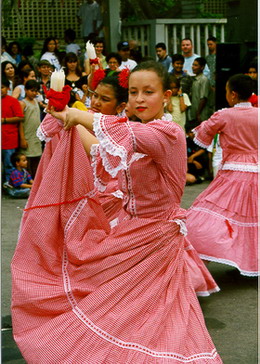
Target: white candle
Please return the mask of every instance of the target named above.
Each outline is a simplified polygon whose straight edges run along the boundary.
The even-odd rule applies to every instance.
[[[64,86],[65,82],[65,74],[62,68],[61,70],[57,71],[56,70],[52,73],[50,81],[50,88],[51,88],[56,91],[61,92]]]
[[[95,49],[93,44],[88,41],[86,44],[86,49],[87,55],[89,59],[96,59],[97,56],[96,55]]]

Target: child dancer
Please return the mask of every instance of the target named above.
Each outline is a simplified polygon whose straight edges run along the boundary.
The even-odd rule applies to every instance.
[[[66,131],[62,135],[57,153],[53,157],[45,172],[37,190],[33,188],[22,223],[19,242],[12,262],[13,282],[13,320],[14,336],[27,362],[128,363],[197,363],[222,363],[206,329],[201,310],[191,283],[184,255],[185,238],[184,234],[183,211],[179,205],[185,182],[186,174],[185,135],[180,127],[164,118],[164,103],[168,101],[170,94],[167,71],[154,61],[138,65],[130,76],[129,91],[129,103],[143,123],[129,122],[127,118],[121,118],[66,108],[62,113],[50,112],[63,121]],[[106,220],[96,196],[91,171],[78,140],[75,126],[80,123],[86,129],[84,149],[94,157],[95,178],[106,179],[108,175],[117,176],[124,195],[124,207],[120,213],[118,225],[111,229]],[[55,169],[58,184],[51,183]],[[85,182],[80,184],[79,165]],[[78,154],[74,154],[73,145],[78,145]]]
[[[210,145],[216,133],[219,133],[219,138],[223,153],[223,159],[217,175],[205,191],[200,194],[189,210],[187,217],[188,237],[194,247],[199,253],[202,259],[226,264],[237,268],[243,276],[258,276],[257,258],[258,254],[257,229],[258,220],[257,215],[257,174],[258,170],[257,159],[258,140],[257,136],[258,118],[258,110],[252,106],[248,100],[252,93],[252,81],[248,75],[239,74],[231,77],[228,81],[226,87],[226,98],[231,108],[218,111],[209,119],[193,130],[196,136],[194,140],[201,146],[205,148]]]

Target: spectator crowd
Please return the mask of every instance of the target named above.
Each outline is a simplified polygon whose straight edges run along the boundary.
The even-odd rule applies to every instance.
[[[59,40],[54,36],[47,37],[43,43],[40,56],[36,57],[31,47],[26,46],[23,50],[18,41],[13,41],[8,44],[2,35],[2,51],[1,55],[2,79],[2,174],[3,187],[8,191],[15,187],[10,182],[10,174],[15,167],[10,160],[13,153],[22,152],[27,160],[28,173],[34,178],[41,156],[44,144],[39,142],[36,136],[37,129],[44,117],[48,101],[46,93],[50,88],[50,78],[53,71],[63,68],[65,73],[65,84],[71,86],[71,95],[68,105],[83,109],[90,109],[92,96],[91,81],[92,73],[90,61],[85,51],[75,42],[76,34],[73,29],[66,29],[64,33],[64,40],[66,45],[62,51],[59,47]],[[216,92],[216,70],[217,40],[213,35],[207,39],[208,55],[204,57],[194,53],[192,40],[188,37],[181,40],[181,53],[169,55],[165,43],[161,42],[156,45],[155,49],[158,62],[166,68],[170,75],[172,96],[170,100],[165,107],[165,113],[172,115],[172,120],[180,125],[186,133],[187,143],[187,184],[200,183],[205,179],[212,179],[216,174],[217,166],[221,161],[221,150],[217,136],[211,148],[205,149],[198,147],[193,141],[194,136],[192,129],[211,116],[216,110],[215,106]],[[85,24],[84,11],[93,11],[93,26],[83,29],[82,38],[86,41],[90,40],[94,45],[98,61],[98,67],[106,71],[107,76],[127,68],[131,70],[142,61],[152,59],[152,57],[142,56],[137,40],[130,40],[120,41],[113,52],[107,54],[102,29],[102,24],[99,13],[94,12],[94,2],[86,2],[87,9],[81,9],[78,16],[80,23]],[[250,100],[253,106],[258,106],[257,93],[257,81],[258,77],[257,60],[253,59],[242,72],[249,75],[254,83],[254,92]],[[133,114],[132,119],[137,119]]]

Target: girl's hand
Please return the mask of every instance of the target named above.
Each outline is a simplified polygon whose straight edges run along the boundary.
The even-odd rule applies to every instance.
[[[69,108],[67,105],[64,110],[60,112],[55,111],[54,107],[52,105],[50,108],[48,104],[47,108],[47,112],[51,114],[51,115],[57,119],[61,120],[64,124],[65,124],[65,123],[67,116]]]
[[[56,112],[52,107],[51,110],[49,112],[51,115],[58,119],[62,121],[64,125],[64,129],[67,130],[68,130],[74,126],[81,124],[82,119],[85,112],[76,108],[69,108],[67,105],[66,108],[61,112]]]

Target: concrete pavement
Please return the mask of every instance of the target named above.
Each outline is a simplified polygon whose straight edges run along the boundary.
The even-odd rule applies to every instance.
[[[220,264],[210,263],[208,267],[219,286],[221,291],[210,296],[211,297],[199,298],[208,329],[220,355],[225,364],[258,364],[257,351],[257,291],[258,287],[256,278],[246,278],[238,275],[234,269]],[[2,200],[2,273],[1,281],[2,287],[2,359],[1,363],[16,364],[26,363],[22,357],[12,338],[11,319],[10,311],[11,285],[10,262],[16,245],[20,221],[23,209],[26,203],[24,199],[15,200],[3,195]],[[208,181],[201,184],[186,187],[182,202],[183,208],[188,208],[199,193],[207,187]]]

